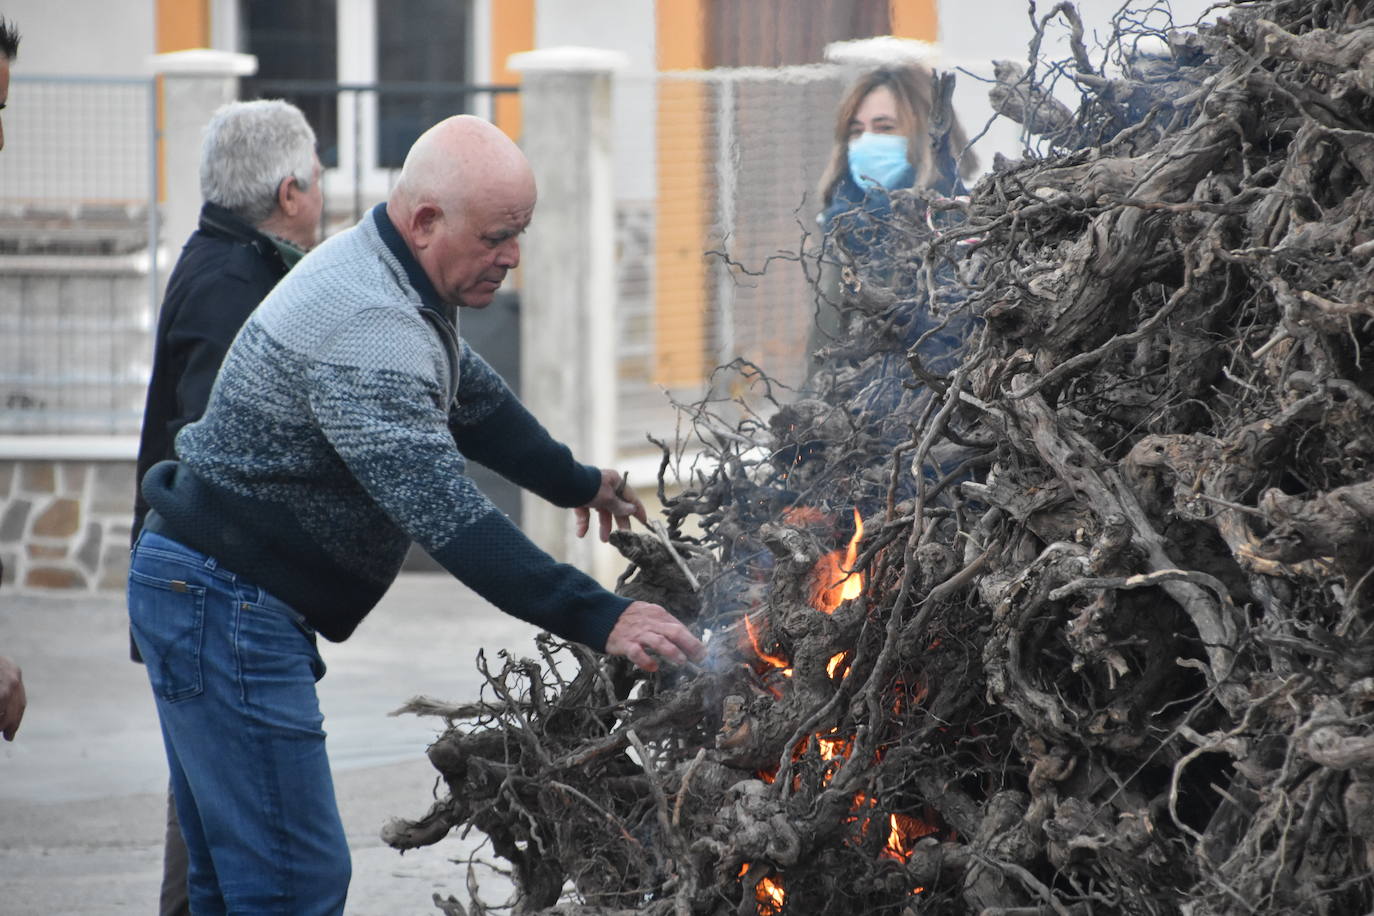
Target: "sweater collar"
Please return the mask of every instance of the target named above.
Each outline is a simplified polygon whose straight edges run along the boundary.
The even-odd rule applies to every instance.
[[[422,267],[389,217],[386,202],[376,204],[371,212],[380,237],[404,268],[410,283],[420,296],[424,307],[432,310],[443,316],[452,324],[456,318],[456,309],[443,301]]]

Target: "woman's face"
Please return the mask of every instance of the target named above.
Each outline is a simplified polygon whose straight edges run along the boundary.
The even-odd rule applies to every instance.
[[[904,132],[895,97],[889,87],[882,85],[870,91],[863,99],[848,126],[848,137],[851,141],[864,133],[887,134],[896,134]]]

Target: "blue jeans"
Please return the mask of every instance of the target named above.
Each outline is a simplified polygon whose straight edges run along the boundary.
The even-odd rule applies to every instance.
[[[334,793],[315,682],[325,673],[312,630],[294,609],[205,556],[155,532],[143,531],[133,551],[128,586],[128,605],[135,642],[146,664],[163,732],[178,816],[189,855],[189,898],[193,914],[342,914],[351,872],[349,852]]]

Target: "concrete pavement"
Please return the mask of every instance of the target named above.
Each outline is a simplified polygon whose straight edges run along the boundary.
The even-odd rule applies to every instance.
[[[102,597],[25,594],[0,590],[0,651],[22,665],[29,706],[16,741],[0,744],[0,915],[53,916],[60,914],[147,916],[156,912],[167,773],[153,701],[142,668],[128,660],[126,618],[121,595]],[[347,643],[320,645],[329,670],[319,687],[338,798],[354,861],[348,916],[401,916],[437,913],[430,896],[436,892],[465,900],[466,865],[454,864],[472,851],[479,834],[465,841],[451,835],[438,845],[401,856],[377,839],[380,826],[392,816],[419,817],[432,801],[437,775],[423,754],[443,723],[409,716],[392,718],[386,714],[417,693],[457,702],[477,697],[480,682],[473,660],[480,647],[492,658],[503,647],[519,655],[533,654],[534,628],[497,612],[446,574],[405,574]],[[504,901],[510,886],[499,875],[478,871],[483,897],[489,904]]]

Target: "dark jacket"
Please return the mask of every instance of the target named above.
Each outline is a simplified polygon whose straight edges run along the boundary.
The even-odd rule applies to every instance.
[[[859,285],[884,288],[896,304],[877,324],[888,325],[891,341],[870,340],[870,364],[857,380],[880,382],[869,393],[881,392],[881,397],[865,397],[862,402],[870,411],[891,412],[896,406],[891,396],[900,392],[907,351],[913,348],[927,370],[939,375],[952,372],[961,361],[963,345],[976,327],[976,319],[964,312],[941,318],[927,312],[924,263],[907,258],[899,249],[917,229],[916,222],[924,218],[932,233],[953,226],[960,218],[945,213],[929,214],[919,199],[904,199],[899,214],[894,194],[882,188],[861,189],[846,173],[836,185],[831,203],[820,216],[827,256],[848,266]],[[813,354],[842,333],[839,310],[823,310],[818,319],[821,333],[813,333]],[[943,171],[934,191],[947,197],[968,193],[958,175],[946,176]],[[948,291],[953,279],[947,264],[938,267],[935,280]],[[823,363],[812,363],[812,372],[825,371]],[[838,288],[830,298],[838,301],[843,294]]]
[[[148,389],[137,463],[135,510],[131,542],[137,541],[148,507],[138,486],[149,468],[157,462],[175,457],[173,443],[178,430],[202,416],[219,367],[233,339],[249,315],[289,269],[275,242],[223,207],[207,202],[201,210],[199,227],[187,241],[169,279],[158,322],[152,372]]]
[[[148,388],[137,462],[131,545],[137,541],[149,509],[139,486],[148,469],[162,460],[174,458],[174,440],[178,430],[201,417],[223,358],[244,321],[289,269],[276,242],[221,206],[204,203],[198,226],[186,243],[168,281],[156,333],[153,366]],[[132,660],[142,661],[131,637],[130,650]]]
[[[837,305],[820,308],[813,336],[811,373],[804,390],[842,403],[870,425],[870,432],[892,446],[909,435],[909,420],[920,415],[920,402],[930,395],[924,385],[914,384],[907,354],[916,355],[924,369],[935,375],[948,375],[957,369],[981,320],[966,309],[956,308],[959,288],[951,267],[941,262],[932,274],[936,290],[930,291],[924,263],[909,250],[918,239],[955,226],[962,218],[950,212],[929,212],[921,198],[880,188],[861,188],[845,173],[835,188],[831,202],[820,218],[828,260],[844,265],[860,289],[881,289],[890,305],[879,307],[848,327],[838,303],[846,296],[837,280],[827,300]],[[951,157],[945,156],[930,190],[947,197],[967,194]],[[951,450],[933,456],[924,473],[936,480],[962,462],[964,453]],[[932,292],[948,312],[933,315],[928,306]],[[823,348],[836,339],[846,345],[838,355],[827,355]],[[871,333],[882,327],[882,336]]]

